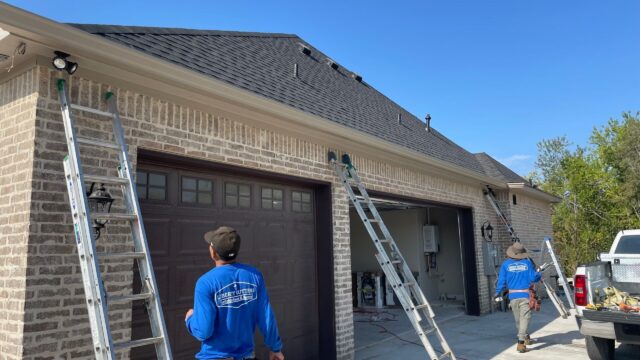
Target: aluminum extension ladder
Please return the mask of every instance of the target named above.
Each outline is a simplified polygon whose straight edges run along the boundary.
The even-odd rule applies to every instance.
[[[512,242],[520,242],[520,240],[511,224],[506,217],[504,213],[500,207],[495,197],[493,190],[488,186],[483,192],[485,196],[503,224],[507,229],[510,235]]]
[[[575,309],[575,305],[573,301],[573,293],[568,283],[559,263],[551,242],[551,237],[545,237],[542,242],[540,250],[539,263],[544,265],[545,256],[546,252],[550,255],[551,261],[556,271],[556,275],[558,276],[558,284],[563,288],[565,296],[569,305],[569,310],[560,299],[554,289],[551,288],[548,284],[544,283],[547,293],[554,293],[556,301],[552,301],[563,318],[566,318],[570,316],[570,309]]]
[[[87,305],[95,356],[99,360],[115,360],[117,350],[149,345],[155,345],[157,359],[164,360],[172,359],[171,351],[143,224],[136,189],[115,97],[110,91],[105,96],[109,112],[102,111],[68,103],[66,81],[60,78],[57,84],[68,149],[69,153],[64,159],[65,181],[67,186]],[[109,304],[116,303],[131,302],[136,300],[145,300],[150,320],[152,334],[152,338],[113,343],[109,322]],[[121,296],[109,296],[106,292],[100,270],[100,259],[136,259],[143,285],[141,294]],[[105,253],[96,253],[95,234],[91,226],[95,220],[129,222],[135,252]],[[119,161],[118,176],[97,176],[84,174],[80,157],[80,145],[110,149],[117,152]],[[121,186],[126,213],[90,212],[85,182],[117,185]],[[114,142],[76,136],[71,109],[112,119]]]
[[[484,192],[485,196],[503,224],[507,229],[510,235],[512,242],[521,242],[515,230],[500,207],[491,188],[488,185]],[[542,279],[541,278],[540,282],[544,288],[549,298],[561,316],[566,319],[570,314],[553,288]],[[555,265],[559,275],[563,273],[559,270],[559,266],[556,259],[555,254],[552,249],[550,243],[547,243],[551,252],[553,261]],[[565,294],[571,294],[567,291],[567,287],[565,287]],[[533,259],[530,259],[534,266],[536,265]],[[540,260],[543,260],[543,254],[541,254]],[[569,304],[572,304],[571,299]],[[564,282],[566,285],[566,278]]]
[[[342,162],[338,162],[335,152],[328,152],[329,162],[333,165],[359,216],[366,228],[377,250],[376,257],[401,304],[431,360],[444,359],[456,360],[455,356],[437,325],[434,319],[434,314],[431,307],[419,286],[388,229],[380,216],[365,187],[361,181],[347,154],[342,155]],[[442,350],[440,355],[432,345],[428,337],[434,335]],[[361,196],[356,195],[353,185],[355,185]],[[369,217],[365,211],[369,211],[373,218]],[[374,225],[378,227],[379,231],[375,230]]]

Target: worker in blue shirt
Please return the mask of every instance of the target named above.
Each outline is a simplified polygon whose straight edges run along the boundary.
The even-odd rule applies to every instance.
[[[508,289],[510,304],[515,320],[516,328],[518,332],[518,342],[516,350],[522,353],[527,352],[526,345],[530,345],[532,341],[528,333],[528,328],[532,313],[529,307],[529,289],[533,283],[541,280],[541,275],[539,271],[535,269],[533,263],[530,259],[526,249],[520,242],[515,242],[508,248],[506,253],[509,258],[503,262],[500,270],[496,287],[495,302],[503,301],[500,295],[505,288]]]
[[[209,245],[209,254],[217,266],[199,278],[195,286],[194,307],[187,312],[185,318],[186,326],[190,334],[202,342],[201,351],[196,355],[196,359],[254,360],[254,348],[253,337],[256,324],[263,335],[266,346],[271,350],[268,360],[285,360],[281,351],[282,345],[274,313],[272,310],[262,274],[255,268],[235,261],[239,251],[241,239],[238,233],[232,228],[224,226],[204,234],[204,239]]]

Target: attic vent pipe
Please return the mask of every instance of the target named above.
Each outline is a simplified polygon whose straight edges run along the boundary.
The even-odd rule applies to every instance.
[[[353,73],[352,76],[356,81],[361,82],[362,82],[363,79],[361,78],[363,77],[355,73]]]
[[[305,45],[304,44],[300,44],[301,50],[302,53],[308,56],[309,55],[311,54],[311,49]]]
[[[430,114],[427,114],[425,118],[426,122],[426,125],[425,130],[428,132],[432,131],[431,130],[430,126],[431,116]]]
[[[294,63],[294,77],[297,78],[298,76],[298,64],[296,63]]]
[[[397,115],[397,121],[398,125],[401,125],[402,123],[402,115],[403,114],[399,113]]]

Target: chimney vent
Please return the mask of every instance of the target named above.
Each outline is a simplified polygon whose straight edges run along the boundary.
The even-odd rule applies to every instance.
[[[426,126],[425,128],[427,132],[431,132],[430,122],[431,120],[431,115],[429,114],[427,114],[425,118],[426,122]]]

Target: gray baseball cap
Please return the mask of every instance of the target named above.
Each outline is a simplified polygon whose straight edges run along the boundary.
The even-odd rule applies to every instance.
[[[212,246],[221,259],[227,261],[235,259],[237,256],[240,248],[241,238],[235,229],[227,226],[222,226],[204,234],[204,240]]]

